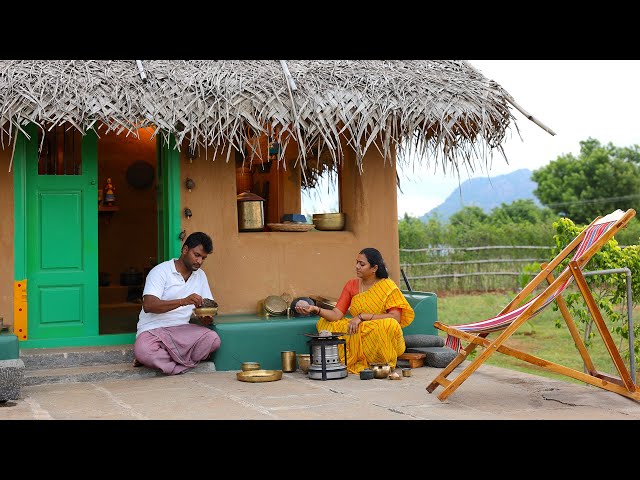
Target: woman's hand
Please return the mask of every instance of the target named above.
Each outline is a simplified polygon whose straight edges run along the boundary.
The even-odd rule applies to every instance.
[[[297,313],[305,315],[316,314],[318,309],[315,305],[311,305],[307,304],[305,305],[303,304],[307,302],[301,303],[303,302],[298,302],[298,304],[296,304],[295,309]]]
[[[359,315],[350,319],[348,324],[347,333],[353,334],[357,333],[358,327],[362,320]]]

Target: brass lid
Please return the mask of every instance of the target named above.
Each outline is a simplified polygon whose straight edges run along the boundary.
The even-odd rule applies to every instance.
[[[285,299],[280,296],[275,295],[271,295],[266,298],[264,302],[264,307],[267,312],[276,315],[281,315],[287,312],[288,303]]]
[[[265,201],[265,199],[255,194],[248,191],[243,192],[237,195],[237,201]]]

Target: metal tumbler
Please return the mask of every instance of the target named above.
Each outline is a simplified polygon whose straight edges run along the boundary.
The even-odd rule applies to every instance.
[[[296,369],[296,351],[282,351],[281,354],[282,372],[294,372]]]

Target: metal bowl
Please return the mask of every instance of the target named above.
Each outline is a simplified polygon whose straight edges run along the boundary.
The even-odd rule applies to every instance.
[[[217,315],[218,308],[217,306],[215,307],[199,307],[194,309],[194,314],[199,317],[203,317],[210,316],[212,317]]]
[[[369,365],[374,374],[374,378],[379,379],[383,379],[388,377],[391,372],[391,365],[384,363],[375,363]]]
[[[323,214],[313,214],[313,224],[317,230],[327,230],[332,231],[343,230],[345,226],[346,218],[346,213],[325,213]]]
[[[241,370],[244,371],[252,371],[261,369],[261,366],[259,362],[243,362],[241,365]]]

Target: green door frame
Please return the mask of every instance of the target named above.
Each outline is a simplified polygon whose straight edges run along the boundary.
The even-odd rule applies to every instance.
[[[180,226],[180,173],[179,152],[174,148],[176,144],[172,135],[169,145],[163,145],[158,134],[157,144],[158,172],[163,172],[159,178],[158,231],[159,261],[179,256],[182,243],[179,238]],[[14,281],[28,280],[27,260],[29,254],[36,254],[39,252],[27,252],[27,198],[27,161],[38,161],[38,144],[37,125],[29,124],[17,135],[13,161],[14,191]],[[135,332],[125,334],[111,334],[84,337],[20,340],[20,348],[54,348],[74,346],[96,346],[134,344]],[[96,324],[99,318],[95,318]]]
[[[169,144],[163,142],[159,134],[156,141],[156,147],[158,179],[158,206],[157,210],[158,236],[158,262],[179,257],[182,243],[179,237],[181,224],[180,177],[180,158],[179,153],[175,148],[176,144],[175,137],[171,135]]]

